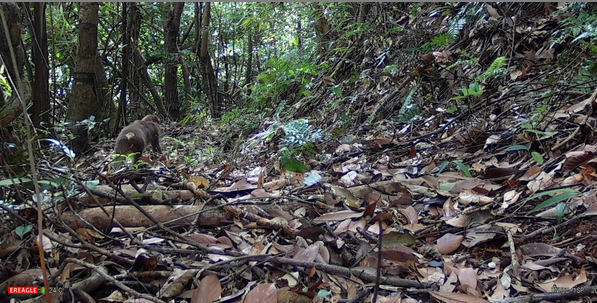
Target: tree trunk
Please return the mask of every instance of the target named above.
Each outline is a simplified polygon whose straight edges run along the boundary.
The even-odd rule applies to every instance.
[[[302,33],[301,34],[302,26],[301,20],[300,18],[297,20],[296,31],[297,49],[299,50],[299,53],[302,53],[302,41],[301,37]]]
[[[5,66],[10,80],[14,81],[14,87],[11,82],[12,93],[9,99],[0,105],[0,127],[6,126],[19,116],[23,110],[23,105],[20,98],[21,96],[26,105],[31,99],[31,88],[29,83],[24,75],[23,70],[25,55],[21,34],[22,24],[18,6],[13,3],[0,3],[0,56]],[[5,21],[7,28],[4,27]],[[9,36],[4,35],[8,32]]]
[[[164,27],[164,31],[166,35],[165,40],[165,79],[164,83],[165,87],[165,98],[170,118],[176,120],[180,120],[180,102],[178,98],[178,65],[179,63],[178,40],[180,25],[180,19],[184,6],[184,2],[179,2],[172,5],[165,19]]]
[[[119,111],[119,115],[122,119],[124,123],[122,125],[128,125],[126,116],[127,112],[126,108],[127,106],[127,92],[128,84],[129,68],[130,48],[129,25],[127,20],[127,16],[128,12],[127,9],[128,3],[122,3],[123,7],[122,18],[122,42],[124,45],[124,49],[122,58],[121,62],[122,66],[122,76],[120,90]]]
[[[201,41],[199,61],[203,80],[203,91],[206,93],[208,102],[208,107],[211,113],[212,117],[220,117],[220,96],[217,90],[217,79],[208,51],[208,39],[209,35],[208,30],[211,12],[211,6],[210,2],[206,2],[205,5],[202,18],[202,26]]]
[[[329,32],[330,28],[326,18],[325,17],[324,11],[322,7],[319,3],[315,2],[313,4],[313,8],[316,18],[316,22],[314,28],[315,28],[316,40],[318,46],[317,48],[320,55],[324,55],[327,51],[327,46],[325,45],[325,41],[324,36]]]
[[[31,109],[31,118],[33,123],[36,127],[40,126],[41,121],[49,122],[49,101],[48,82],[49,78],[48,51],[46,23],[45,10],[46,12],[46,4],[41,2],[35,2],[33,5],[34,9],[33,13],[34,39],[32,39],[32,47],[33,59],[35,66],[35,70],[33,102]]]
[[[163,113],[166,114],[166,110],[162,99],[157,90],[157,89],[152,81],[150,76],[147,70],[146,61],[137,46],[134,46],[133,50],[136,69],[140,74],[143,84],[148,88],[159,113]]]
[[[104,69],[104,65],[101,58],[98,54],[96,57],[95,71],[94,90],[98,103],[102,105],[103,118],[101,119],[108,117],[108,113],[113,114],[112,113],[116,112],[114,104],[109,98],[108,95],[110,91],[110,87],[109,82]],[[108,124],[109,125],[104,125],[104,130],[109,131],[113,129],[116,121],[112,118]],[[112,115],[109,116],[113,118]]]
[[[128,104],[132,107],[129,112],[133,110],[140,105],[142,101],[147,99],[144,94],[142,78],[143,77],[140,70],[136,67],[141,65],[136,63],[137,61],[134,48],[138,47],[138,42],[140,34],[141,22],[141,15],[137,3],[131,2],[126,4],[128,6],[127,13],[127,38],[129,55],[125,57],[129,59],[129,70],[127,77]],[[126,125],[126,123],[122,123],[119,125]],[[114,130],[118,132],[118,128]]]
[[[252,29],[250,29],[248,33],[247,50],[247,55],[245,81],[245,86],[246,86],[251,83],[252,78],[253,52],[253,36]]]
[[[88,130],[86,126],[76,122],[87,119],[92,115],[96,117],[96,121],[102,119],[101,106],[97,101],[94,91],[95,67],[97,52],[97,43],[98,25],[99,19],[98,14],[99,4],[96,2],[81,2],[79,8],[79,14],[80,22],[78,30],[78,35],[79,39],[77,57],[76,55],[73,77],[74,83],[73,88],[69,97],[69,103],[67,113],[67,120],[73,122],[72,130],[75,137],[73,144],[74,149],[80,153],[84,151],[88,144]]]
[[[360,3],[357,20],[358,23],[364,23],[366,20],[366,18],[371,7],[371,3]]]
[[[181,66],[184,84],[185,95],[184,96],[184,103],[186,109],[190,105],[192,93],[190,77],[190,73],[189,70],[182,57],[179,57],[179,62]]]

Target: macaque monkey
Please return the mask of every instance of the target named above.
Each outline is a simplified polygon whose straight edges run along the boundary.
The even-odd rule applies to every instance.
[[[145,148],[152,144],[153,150],[160,153],[162,152],[159,141],[160,132],[158,116],[152,115],[147,115],[141,120],[137,120],[124,128],[122,130],[116,139],[114,153],[122,155],[126,155],[134,153],[133,159],[133,163],[136,163]],[[118,156],[112,164],[113,168],[117,170],[120,168],[125,160],[124,156]]]

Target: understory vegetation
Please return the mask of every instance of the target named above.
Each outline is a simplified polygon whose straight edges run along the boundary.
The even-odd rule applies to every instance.
[[[83,299],[122,302],[342,302],[476,302],[579,301],[595,297],[597,277],[597,190],[597,5],[590,3],[444,3],[98,3],[2,4],[0,18],[0,217],[0,299],[17,298],[8,293],[10,286],[39,286],[58,303]],[[153,133],[119,131],[149,114],[157,115],[161,148],[155,148]],[[127,154],[122,141],[144,134],[140,154]],[[120,170],[111,163],[118,155],[123,163],[140,159]]]

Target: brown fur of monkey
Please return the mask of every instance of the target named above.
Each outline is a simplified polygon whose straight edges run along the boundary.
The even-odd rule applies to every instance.
[[[114,153],[124,155],[135,153],[133,157],[133,163],[136,163],[145,148],[151,145],[155,151],[160,153],[162,152],[159,141],[159,137],[161,133],[159,126],[159,120],[157,116],[153,115],[147,115],[141,120],[137,120],[124,128],[122,130],[116,139]],[[115,169],[119,169],[125,160],[125,157],[117,157],[112,165]]]

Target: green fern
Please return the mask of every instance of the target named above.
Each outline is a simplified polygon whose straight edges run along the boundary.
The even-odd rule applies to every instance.
[[[410,90],[405,99],[399,111],[398,118],[400,122],[409,122],[413,120],[420,114],[421,110],[417,104],[413,104],[412,101],[416,93],[420,86],[416,85]]]
[[[469,2],[462,6],[456,16],[450,23],[447,33],[449,35],[456,40],[460,34],[469,21],[474,17],[483,12],[484,7],[484,3],[476,2]]]
[[[593,90],[595,81],[597,81],[597,62],[593,60],[588,60],[586,64],[582,67],[580,69],[577,76],[573,81],[578,85],[578,90],[586,92],[589,92]]]
[[[474,83],[470,83],[468,88],[461,88],[462,95],[453,97],[449,100],[459,100],[468,98],[473,97],[478,97],[483,95],[484,89],[476,82],[472,82]]]
[[[474,60],[460,60],[456,62],[447,67],[446,70],[450,70],[456,67],[463,65],[475,65],[478,63]]]
[[[454,37],[448,34],[443,34],[433,38],[431,41],[427,42],[420,46],[421,51],[428,52],[434,49],[443,49],[450,45],[450,44],[454,42]]]
[[[573,37],[572,43],[585,40],[591,41],[597,38],[597,9],[593,6],[587,7],[584,3],[577,4],[569,3],[563,11],[569,14],[565,21],[566,21],[566,25],[559,30],[554,32],[553,36],[556,37],[550,44],[550,48],[552,48],[556,45],[566,43],[567,38]]]
[[[487,70],[483,73],[477,77],[475,78],[475,82],[485,82],[491,80],[500,76],[506,73],[507,69],[503,67],[507,65],[506,58],[507,57],[502,56],[495,59]]]

